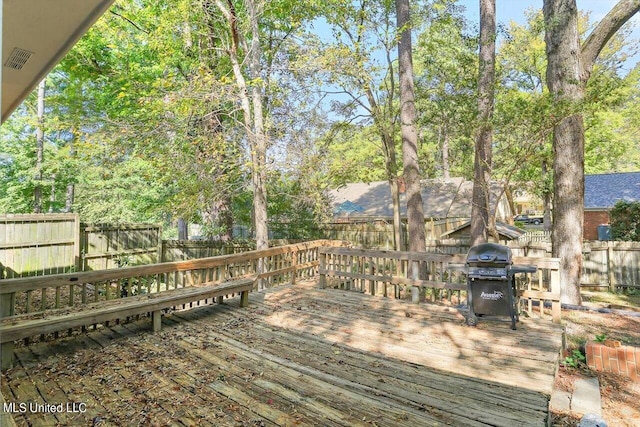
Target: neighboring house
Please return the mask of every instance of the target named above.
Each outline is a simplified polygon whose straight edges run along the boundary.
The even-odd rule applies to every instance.
[[[543,201],[538,197],[530,193],[525,190],[520,189],[512,190],[513,203],[515,212],[514,211],[514,215],[521,214],[541,214],[544,212],[544,208]]]
[[[609,212],[616,202],[621,200],[631,202],[640,201],[640,172],[628,172],[626,173],[614,173],[591,175],[585,175],[584,214],[584,218],[583,235],[585,240],[598,240],[598,229],[600,225],[609,224],[610,220]]]
[[[369,183],[350,183],[329,193],[335,220],[366,220],[373,221],[378,220],[391,221],[393,217],[393,208],[388,181],[380,181]],[[462,178],[452,178],[450,179],[431,179],[422,181],[422,194],[424,209],[425,219],[463,218],[468,219],[471,215],[471,204],[473,183]],[[503,187],[497,183],[491,183],[491,207],[497,209],[496,219],[500,221],[508,220],[513,216],[506,197],[503,193]],[[401,191],[400,200],[401,217],[406,220],[406,205],[405,194]]]

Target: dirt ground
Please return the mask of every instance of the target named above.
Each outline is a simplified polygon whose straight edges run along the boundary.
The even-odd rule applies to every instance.
[[[584,346],[587,341],[603,335],[607,338],[619,340],[625,345],[640,347],[640,295],[620,296],[611,294],[587,292],[583,294],[585,305],[593,310],[563,310],[562,314],[567,330],[568,356],[577,348],[584,354]],[[640,425],[640,382],[634,382],[626,377],[607,373],[595,372],[588,369],[585,362],[579,362],[577,367],[572,367],[567,364],[561,364],[556,380],[556,386],[561,390],[572,391],[574,381],[579,378],[597,376],[600,384],[603,417],[609,426],[634,427]],[[580,419],[567,414],[555,413],[553,426],[561,427],[576,426]],[[612,313],[597,312],[598,308],[611,309]]]

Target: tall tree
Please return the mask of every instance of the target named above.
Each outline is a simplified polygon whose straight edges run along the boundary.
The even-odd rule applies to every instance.
[[[412,51],[412,36],[410,6],[408,0],[396,0],[397,27],[399,34],[398,53],[400,100],[400,119],[402,143],[404,178],[406,187],[406,194],[408,229],[408,246],[410,251],[419,252],[424,252],[426,248],[424,211],[418,157],[418,137],[415,124],[416,116],[414,93],[414,81]],[[420,271],[418,263],[413,263],[411,275],[414,279],[420,278]]]
[[[46,77],[39,84],[37,90],[37,116],[36,139],[36,163],[35,167],[36,171],[34,193],[34,213],[39,213],[43,212],[43,170],[44,166],[45,120],[45,107],[46,85]]]
[[[397,83],[394,56],[396,38],[394,17],[394,3],[387,0],[361,0],[356,2],[332,1],[323,5],[322,10],[334,36],[330,41],[324,41],[315,35],[309,38],[319,45],[317,60],[309,65],[315,69],[312,77],[324,79],[317,84],[327,90],[339,92],[341,96],[334,103],[334,112],[350,123],[337,122],[334,131],[341,132],[347,128],[355,130],[359,127],[367,133],[372,133],[365,128],[371,126],[379,141],[378,146],[384,162],[385,177],[389,185],[392,202],[395,246],[398,250],[404,249],[401,228],[399,179],[398,175],[399,169],[396,153],[398,140],[397,135],[398,124]],[[352,125],[355,120],[358,126]]]
[[[470,230],[470,245],[475,245],[486,242],[492,229],[493,217],[490,213],[490,187],[492,163],[492,152],[493,132],[492,119],[494,107],[495,79],[495,43],[496,33],[495,0],[480,0],[480,44],[479,67],[478,100],[478,132],[477,136],[474,163],[474,178]]]
[[[547,86],[558,106],[558,121],[554,128],[553,141],[554,162],[553,166],[554,180],[554,217],[552,231],[553,256],[561,259],[561,299],[562,303],[581,304],[580,283],[582,268],[583,223],[584,213],[584,126],[580,106],[585,97],[585,87],[590,77],[595,60],[607,42],[640,8],[640,0],[620,0],[593,30],[582,45],[580,43],[576,0],[544,0],[543,8],[546,30],[545,38],[548,63],[547,68]]]
[[[268,247],[267,206],[267,150],[269,146],[269,135],[268,123],[265,119],[268,112],[265,107],[268,96],[267,90],[270,80],[276,73],[272,68],[277,57],[277,51],[289,34],[281,35],[282,39],[266,36],[263,30],[265,23],[265,9],[282,20],[274,24],[274,28],[286,28],[292,31],[299,26],[301,15],[294,2],[267,2],[263,0],[249,0],[241,2],[216,0],[215,4],[226,21],[227,42],[224,49],[231,64],[236,87],[235,95],[239,101],[251,158],[251,172],[253,195],[253,207],[254,225],[257,250]],[[289,24],[284,24],[285,19],[290,19]],[[267,52],[266,46],[271,47]]]

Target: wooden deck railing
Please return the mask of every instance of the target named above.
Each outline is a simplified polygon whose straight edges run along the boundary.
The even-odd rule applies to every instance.
[[[397,298],[405,297],[412,288],[420,290],[425,297],[428,293],[433,301],[457,295],[457,301],[461,303],[461,293],[467,290],[466,280],[465,255],[455,255],[390,251],[378,251],[333,247],[324,247],[319,250],[320,258],[320,287],[335,286],[357,291]],[[546,302],[551,304],[551,316],[554,322],[561,323],[559,269],[559,260],[555,258],[536,258],[514,257],[514,264],[536,266],[538,271],[534,274],[519,274],[517,278],[520,300],[531,314],[536,304],[542,317],[545,313]],[[409,266],[410,262],[423,262],[426,269],[426,279],[418,280],[408,277]]]
[[[252,251],[243,253],[184,261],[137,266],[115,269],[34,277],[8,279],[0,281],[0,318],[10,316],[47,311],[142,294],[153,293],[211,282],[217,282],[248,275],[258,275],[257,287],[264,288],[286,283],[294,283],[297,279],[315,277],[318,266],[318,249],[323,246],[340,245],[344,243],[324,240],[308,242]]]
[[[464,268],[465,256],[440,254],[385,251],[372,251],[346,248],[347,243],[326,240],[308,242],[209,258],[96,271],[2,280],[0,284],[0,317],[37,313],[119,298],[217,282],[248,275],[257,275],[259,289],[294,282],[299,279],[315,277],[319,273],[321,286],[327,286],[332,279],[372,294],[400,297],[402,292],[414,286],[428,291],[433,300],[457,295],[459,302],[461,293],[466,291]],[[539,272],[522,282],[520,295],[529,310],[533,310],[535,300],[542,314],[546,303],[551,303],[553,320],[560,322],[559,285],[559,260],[551,258],[518,258],[513,259],[516,264],[536,265]],[[429,274],[425,280],[415,280],[407,277],[408,262],[423,261]]]

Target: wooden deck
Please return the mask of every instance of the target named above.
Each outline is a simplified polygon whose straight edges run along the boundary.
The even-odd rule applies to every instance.
[[[163,331],[153,334],[147,321],[115,325],[77,336],[15,348],[19,366],[2,375],[1,391],[7,403],[27,404],[26,412],[13,414],[17,425],[52,425],[301,426],[421,426],[442,425],[465,426],[544,426],[548,413],[548,403],[562,340],[562,328],[547,321],[523,319],[514,332],[507,321],[481,321],[476,329],[465,326],[463,316],[453,308],[393,300],[334,289],[318,290],[314,281],[250,294],[249,308],[239,309],[235,301],[177,312],[163,318]],[[38,403],[40,412],[30,413],[29,402]],[[63,413],[51,413],[52,406],[63,404]]]

